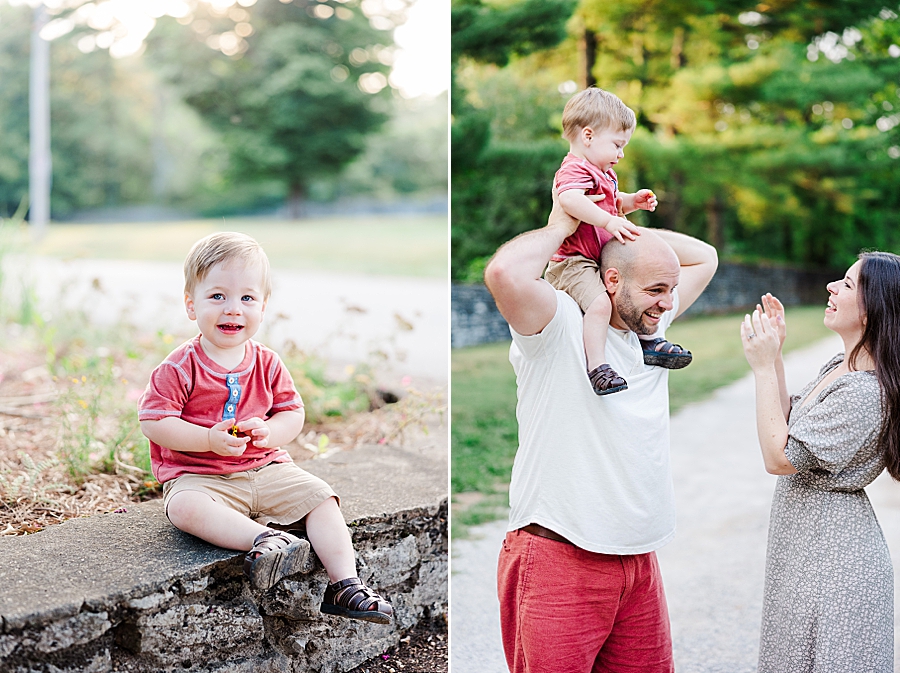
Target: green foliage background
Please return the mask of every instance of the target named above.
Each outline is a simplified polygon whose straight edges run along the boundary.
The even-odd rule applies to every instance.
[[[387,199],[417,194],[444,194],[447,186],[447,98],[405,100],[388,87],[374,94],[363,93],[356,83],[364,74],[388,75],[392,44],[391,30],[375,30],[356,0],[294,0],[288,4],[275,0],[260,0],[245,10],[253,30],[241,52],[228,56],[206,45],[210,36],[235,28],[235,21],[199,2],[186,22],[163,16],[148,37],[146,50],[118,60],[102,49],[82,54],[77,41],[95,32],[83,26],[51,42],[51,148],[53,157],[52,218],[63,220],[78,210],[141,204],[166,205],[208,216],[227,215],[277,207],[287,199],[326,201],[346,195]],[[12,216],[28,190],[28,78],[32,11],[27,5],[11,6],[0,0],[0,218]],[[312,10],[324,4],[338,14],[322,19]]]
[[[716,246],[724,259],[749,261],[768,259],[809,267],[843,267],[864,247],[900,251],[900,112],[900,10],[865,0],[849,2],[785,0],[768,4],[735,0],[697,0],[679,3],[644,0],[562,2],[558,0],[525,0],[513,4],[462,0],[453,5],[454,91],[452,141],[452,267],[455,280],[478,280],[486,257],[512,236],[542,224],[549,209],[549,187],[567,147],[560,137],[560,116],[567,98],[578,89],[594,84],[615,93],[638,114],[638,127],[618,169],[623,191],[652,188],[661,199],[657,212],[632,216],[641,224],[672,229],[700,237]]]

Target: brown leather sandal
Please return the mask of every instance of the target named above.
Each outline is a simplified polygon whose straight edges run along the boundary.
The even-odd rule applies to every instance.
[[[591,383],[593,390],[597,395],[605,395],[621,391],[627,389],[627,382],[607,364],[602,364],[588,373],[589,379]]]
[[[246,555],[243,564],[243,571],[254,589],[267,590],[283,578],[301,571],[307,562],[310,548],[309,542],[283,531],[269,529],[255,538],[253,547]]]
[[[326,588],[320,611],[323,613],[382,624],[390,624],[392,620],[393,610],[390,604],[382,597],[370,589],[357,577],[352,577],[329,584]]]
[[[671,369],[679,369],[688,366],[692,360],[691,352],[678,345],[661,338],[655,338],[651,340],[641,340],[644,364]]]

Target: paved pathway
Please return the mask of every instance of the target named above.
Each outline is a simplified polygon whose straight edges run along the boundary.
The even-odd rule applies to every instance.
[[[273,274],[273,294],[268,306],[261,340],[276,348],[290,340],[305,350],[313,350],[337,366],[380,360],[371,353],[383,353],[387,358],[386,375],[396,380],[409,375],[416,386],[447,385],[449,366],[449,283],[441,279],[347,275],[274,269]],[[92,319],[107,324],[122,318],[151,330],[164,329],[180,334],[196,334],[196,329],[186,317],[183,304],[183,278],[181,264],[114,260],[80,260],[64,261],[48,258],[9,257],[5,262],[4,292],[17,302],[24,278],[41,300],[41,310],[50,316],[58,305],[85,310]]]
[[[765,473],[756,440],[753,379],[749,376],[717,392],[711,400],[685,408],[671,419],[672,459],[678,514],[678,531],[675,540],[658,552],[670,606],[677,673],[751,673],[755,671],[762,595],[768,513],[776,478]],[[499,637],[499,610],[495,593],[496,558],[506,526],[502,521],[474,528],[471,539],[453,541],[451,586],[451,666],[454,673],[506,673]],[[900,563],[900,486],[884,473],[867,489],[896,563]],[[835,337],[788,356],[786,366],[789,390],[797,390],[816,374],[820,366],[843,347]],[[895,663],[900,673],[900,652]],[[900,615],[900,602],[894,612]]]

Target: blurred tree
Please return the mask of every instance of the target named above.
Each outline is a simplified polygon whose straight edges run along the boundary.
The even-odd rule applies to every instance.
[[[451,131],[451,265],[455,278],[466,276],[469,262],[490,253],[501,242],[526,229],[534,227],[533,213],[546,203],[551,175],[560,160],[562,147],[559,141],[505,144],[492,142],[491,125],[495,110],[476,107],[458,84],[458,72],[477,62],[503,67],[514,58],[552,47],[565,38],[565,23],[575,9],[575,0],[524,0],[509,6],[494,6],[475,0],[461,0],[453,4],[451,13],[452,49],[451,107],[453,115]],[[510,100],[517,100],[513,91]]]
[[[366,150],[347,170],[335,191],[339,195],[353,197],[361,192],[382,197],[389,197],[417,193],[446,195],[448,175],[447,111],[449,97],[445,93],[432,99],[418,99],[408,100],[398,97],[393,100],[394,109],[390,120],[382,132],[369,137]]]
[[[898,196],[882,192],[874,202],[873,177],[897,171],[887,152],[886,139],[873,127],[872,102],[900,72],[886,50],[862,54],[863,30],[892,17],[876,17],[882,5],[870,1],[813,3],[787,2],[774,7],[729,1],[707,3],[705,16],[688,4],[664,5],[662,12],[648,12],[640,1],[617,3],[614,16],[605,2],[585,0],[578,17],[596,36],[596,56],[591,73],[636,110],[643,132],[636,135],[623,168],[631,183],[652,186],[661,194],[661,206],[648,221],[704,237],[732,257],[767,258],[811,265],[841,266],[851,261],[859,249],[876,241],[897,247],[900,237],[886,229],[872,239],[871,210],[893,210]]]
[[[9,217],[28,192],[28,66],[29,43],[28,36],[31,14],[29,8],[3,8],[0,17],[0,82],[2,86],[0,97],[0,217]]]
[[[55,217],[63,217],[74,209],[146,200],[153,168],[152,162],[143,150],[147,142],[150,114],[145,86],[148,75],[133,62],[113,61],[105,53],[83,54],[69,41],[62,40],[52,43],[51,111],[53,168],[52,212]],[[0,196],[0,216],[11,214],[28,190],[28,60],[31,10],[28,6],[4,7],[0,29]]]
[[[219,133],[230,155],[229,172],[235,182],[277,180],[286,186],[291,217],[298,218],[309,187],[314,180],[334,177],[366,148],[366,137],[380,127],[387,117],[387,74],[391,51],[391,33],[373,28],[355,0],[285,4],[276,0],[263,0],[243,11],[248,15],[240,28],[231,19],[216,12],[214,6],[198,6],[189,30],[174,20],[162,19],[149,40],[149,53],[162,69],[165,77],[177,86],[186,101]]]
[[[559,117],[566,98],[591,81],[619,95],[638,114],[638,129],[619,167],[624,188],[653,187],[662,200],[656,213],[636,219],[700,236],[715,244],[726,257],[751,259],[764,258],[813,265],[843,266],[864,246],[900,249],[898,174],[898,89],[900,38],[896,14],[868,1],[807,3],[798,0],[769,5],[729,0],[693,0],[681,3],[583,0],[569,24],[569,36],[559,47],[514,60],[505,68],[469,65],[461,74],[471,102],[491,118],[491,147],[529,144],[535,151],[559,134]],[[458,277],[474,257],[490,254],[506,237],[477,236],[492,228],[504,205],[483,189],[472,191],[474,205],[464,222],[454,219],[454,272]],[[507,181],[515,181],[526,194],[540,176],[498,165]],[[521,211],[517,232],[540,224],[547,208],[546,197],[531,214]],[[492,191],[507,200],[514,189]],[[556,165],[543,169],[546,182]]]

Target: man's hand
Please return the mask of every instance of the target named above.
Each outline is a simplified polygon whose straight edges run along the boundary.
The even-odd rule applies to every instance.
[[[512,329],[522,335],[533,335],[541,332],[555,315],[558,303],[556,291],[541,277],[548,262],[563,243],[578,227],[579,221],[565,212],[561,205],[558,192],[554,189],[552,193],[553,206],[546,226],[521,234],[501,247],[486,266],[484,277],[486,285],[494,298],[497,307]],[[601,196],[594,197],[588,196],[587,210],[604,212],[591,203],[601,200]],[[583,201],[584,195],[581,191],[575,195]],[[565,194],[578,190],[567,190]]]
[[[228,456],[239,456],[243,454],[246,449],[247,444],[250,440],[249,436],[240,437],[232,435],[231,431],[235,424],[233,420],[227,419],[216,424],[208,429],[208,438],[209,450],[217,455]]]
[[[605,228],[611,234],[620,242],[624,244],[627,237],[630,240],[635,240],[636,236],[641,235],[638,227],[623,217],[614,217],[610,219]]]
[[[270,431],[269,427],[263,419],[256,417],[237,422],[237,427],[239,431],[250,435],[251,441],[254,446],[258,448],[264,448],[268,446]]]
[[[580,220],[569,215],[563,208],[560,201],[559,194],[554,186],[552,190],[552,208],[548,219],[547,228],[559,228],[565,232],[565,237],[567,238],[574,233],[580,224]],[[595,204],[600,201],[606,198],[605,194],[595,195],[588,195],[578,191],[578,198],[585,197]],[[577,190],[568,190],[575,194]]]
[[[579,225],[580,221],[566,213],[560,202],[558,190],[554,187],[552,190],[552,208],[548,219],[547,228],[558,228],[564,231],[564,237],[567,238],[575,232]]]

